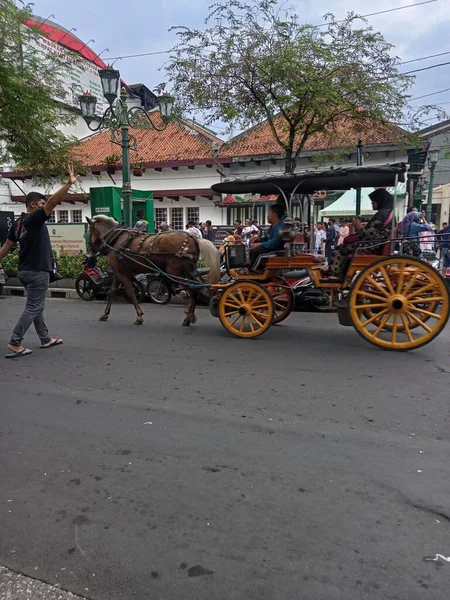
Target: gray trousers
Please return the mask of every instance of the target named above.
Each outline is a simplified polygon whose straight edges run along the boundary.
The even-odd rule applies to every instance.
[[[20,281],[27,291],[26,306],[14,329],[9,343],[14,346],[20,346],[27,331],[33,322],[37,334],[40,339],[42,345],[51,341],[44,319],[44,313],[46,296],[49,285],[49,273],[45,271],[22,271],[18,273]]]

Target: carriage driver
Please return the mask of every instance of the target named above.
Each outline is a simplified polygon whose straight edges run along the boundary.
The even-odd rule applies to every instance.
[[[280,230],[283,230],[284,224],[282,218],[284,214],[284,209],[281,204],[274,204],[270,206],[267,219],[270,226],[269,230],[263,242],[251,243],[250,261],[251,265],[250,269],[252,269],[258,257],[263,254],[269,254],[283,248],[284,247],[284,243],[280,236]]]

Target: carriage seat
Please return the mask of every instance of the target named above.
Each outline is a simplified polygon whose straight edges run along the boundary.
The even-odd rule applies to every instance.
[[[285,255],[285,251],[286,250],[282,249],[263,254],[258,256],[252,268],[252,271],[256,271],[261,270],[263,266],[261,263],[267,259],[273,256],[283,256]]]
[[[284,273],[284,277],[287,279],[301,279],[307,276],[309,272],[305,269],[300,269],[302,270],[297,270],[289,271]]]

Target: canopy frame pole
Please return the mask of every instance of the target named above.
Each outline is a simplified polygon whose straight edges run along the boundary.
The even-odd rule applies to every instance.
[[[397,174],[395,175],[394,192],[393,215],[391,223],[391,234],[390,239],[391,237],[390,248],[390,254],[393,254],[395,245],[394,238],[395,240],[396,221],[396,217],[395,219],[396,214],[397,196],[397,191],[399,179],[399,175]]]

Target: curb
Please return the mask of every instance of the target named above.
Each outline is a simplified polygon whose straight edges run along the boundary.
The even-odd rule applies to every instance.
[[[47,294],[47,298],[72,299],[78,299],[79,297],[74,289],[64,288],[49,288]],[[20,286],[3,286],[0,293],[4,296],[8,296],[25,297],[26,293],[24,288]]]

